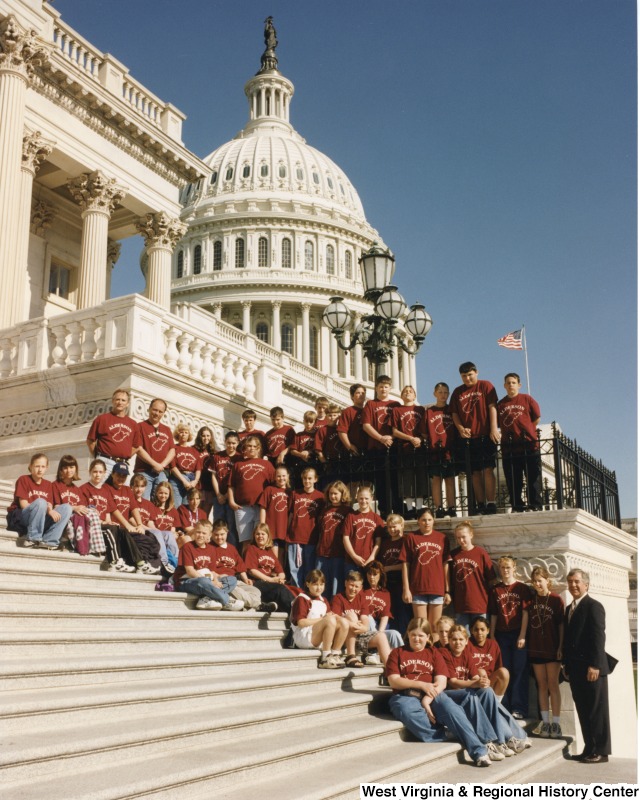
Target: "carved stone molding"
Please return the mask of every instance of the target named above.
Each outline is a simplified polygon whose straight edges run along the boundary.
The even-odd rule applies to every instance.
[[[35,30],[26,31],[19,23],[14,15],[9,15],[0,24],[0,71],[10,71],[19,73],[28,81],[35,72],[35,67],[41,67],[49,61],[51,46],[44,43],[37,35]]]
[[[50,228],[55,217],[55,211],[53,206],[43,201],[35,200],[33,204],[30,225],[30,231],[34,234],[42,237],[47,229]]]
[[[22,167],[29,170],[35,175],[39,169],[42,162],[49,156],[53,149],[55,143],[44,138],[40,131],[26,131],[23,137],[22,160]]]
[[[518,579],[528,582],[535,567],[543,567],[548,570],[555,591],[566,588],[567,575],[570,570],[576,568],[584,570],[590,574],[590,588],[593,592],[628,597],[629,592],[628,573],[624,570],[582,555],[574,555],[570,553],[560,554],[542,554],[530,557],[517,555],[517,569]]]
[[[114,267],[120,256],[121,252],[121,243],[118,241],[112,239],[108,239],[107,248],[107,264],[112,268]]]
[[[84,173],[68,181],[68,188],[75,201],[80,205],[83,211],[97,211],[105,213],[110,216],[115,207],[121,202],[127,192],[127,188],[118,184],[115,178],[108,178],[100,171],[95,171],[91,173]]]
[[[140,219],[136,224],[136,229],[144,238],[146,248],[155,247],[164,247],[173,251],[178,242],[185,234],[188,226],[177,218],[170,218],[166,213],[162,212],[150,213]]]

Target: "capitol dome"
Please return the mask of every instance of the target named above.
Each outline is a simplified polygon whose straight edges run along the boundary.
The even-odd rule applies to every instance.
[[[182,191],[183,219],[189,230],[173,254],[172,303],[189,302],[211,312],[214,316],[256,336],[260,341],[350,385],[355,380],[368,382],[374,374],[358,345],[345,356],[322,321],[322,313],[332,295],[342,295],[354,313],[354,325],[372,310],[365,298],[358,260],[375,243],[385,247],[378,232],[368,224],[360,198],[343,170],[295,131],[290,121],[290,108],[295,86],[277,70],[275,31],[265,27],[265,48],[259,71],[243,87],[249,104],[249,120],[235,138],[214,150],[204,160],[211,172]],[[395,370],[402,368],[408,383],[412,372],[403,356]]]

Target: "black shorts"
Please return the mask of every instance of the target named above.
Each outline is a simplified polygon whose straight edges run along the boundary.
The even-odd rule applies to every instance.
[[[493,469],[496,465],[496,459],[497,445],[487,436],[483,436],[464,440],[461,440],[458,451],[458,460],[463,466],[463,470],[466,469],[466,463],[467,453],[469,454],[471,470],[474,472],[489,468]]]
[[[529,658],[529,663],[534,664],[541,664],[539,665],[550,663],[560,663],[560,660],[556,658],[531,657]]]

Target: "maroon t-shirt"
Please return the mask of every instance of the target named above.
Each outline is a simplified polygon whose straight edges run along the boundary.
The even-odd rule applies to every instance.
[[[528,394],[519,394],[515,397],[511,398],[507,396],[500,400],[497,407],[498,415],[498,422],[502,435],[503,446],[511,441],[522,441],[538,444],[537,430],[534,421],[539,419],[541,415],[538,403]]]
[[[362,430],[362,420],[364,407],[361,408],[353,405],[342,411],[337,424],[337,428],[338,432],[347,434],[350,443],[356,446],[361,453],[368,448],[369,436]]]
[[[403,543],[403,537],[393,540],[388,536],[384,536],[379,550],[377,554],[377,560],[381,562],[386,567],[394,566],[400,563],[400,554]]]
[[[382,538],[385,532],[385,527],[382,518],[372,511],[364,513],[357,511],[350,511],[341,527],[341,533],[343,537],[348,536],[355,554],[366,560],[370,556],[374,546],[376,538]]]
[[[14,499],[12,503],[8,508],[8,513],[20,507],[19,500],[26,500],[29,505],[38,498],[46,499],[46,502],[53,505],[53,489],[50,481],[43,479],[38,485],[29,474],[21,476],[16,482],[14,493]]]
[[[53,501],[53,505],[68,504],[72,506],[81,506],[86,505],[86,499],[81,488],[74,485],[75,484],[68,485],[61,481],[56,481],[52,483]]]
[[[399,561],[409,563],[409,583],[412,594],[444,595],[445,591],[444,564],[449,561],[450,557],[448,540],[445,534],[434,530],[431,534],[425,535],[415,532],[409,533],[404,536],[399,557]]]
[[[174,448],[174,442],[171,430],[167,426],[160,423],[156,429],[148,420],[138,423],[134,436],[133,445],[134,448],[143,447],[147,454],[157,462],[163,462],[170,450]],[[143,472],[151,469],[150,465],[138,456],[135,461],[134,472]]]
[[[292,605],[290,616],[291,625],[297,625],[300,620],[307,618],[311,609],[312,603],[314,600],[324,603],[327,612],[331,612],[331,608],[326,598],[322,597],[311,598],[304,594],[299,594],[295,599]]]
[[[391,411],[400,405],[399,401],[389,400],[384,401],[374,400],[369,400],[364,407],[362,418],[362,423],[371,425],[376,432],[382,436],[392,436]],[[368,444],[367,445],[369,450],[386,450],[385,445],[372,437],[367,435]]]
[[[524,610],[528,610],[528,606],[531,599],[531,588],[523,583],[518,581],[506,587],[503,583],[494,586],[491,590],[488,609],[490,614],[497,616],[496,632],[519,631],[522,623],[522,614]]]
[[[284,425],[278,429],[272,428],[267,431],[265,435],[265,445],[266,449],[264,454],[271,460],[275,462],[279,454],[289,447],[290,447],[294,439],[295,432],[292,426],[288,425]]]
[[[212,573],[216,571],[213,566],[216,554],[214,546],[208,543],[202,548],[197,546],[195,542],[189,541],[179,550],[178,565],[174,577],[175,583],[179,585],[179,582],[188,577],[186,573],[185,567],[190,566],[197,570],[204,569],[209,569]]]
[[[385,668],[385,676],[396,675],[414,681],[433,683],[435,677],[440,675],[448,677],[448,670],[440,651],[428,646],[421,651],[415,652],[408,645],[391,650]]]
[[[383,617],[387,617],[392,618],[391,607],[391,597],[388,590],[381,588],[377,589],[367,588],[362,593],[368,603],[370,609],[369,614],[377,623]]]
[[[218,483],[218,487],[221,494],[226,494],[228,489],[230,475],[232,466],[243,458],[237,451],[233,456],[229,456],[226,450],[222,450],[209,459],[208,468],[215,476]]]
[[[295,433],[291,444],[291,448],[299,452],[307,451],[311,454],[313,453],[316,434],[318,429],[314,428],[310,431],[303,430]]]
[[[498,643],[493,639],[487,638],[483,646],[479,647],[471,638],[465,649],[469,650],[473,666],[472,671],[473,675],[477,675],[480,668],[484,669],[489,677],[496,670],[502,667],[502,658],[500,649]]]
[[[293,491],[291,495],[291,517],[287,533],[287,542],[303,545],[315,544],[317,538],[316,523],[319,515],[324,505],[324,495],[318,490],[314,490],[310,493]]]
[[[440,650],[448,670],[448,677],[466,681],[473,678],[478,674],[473,670],[479,666],[475,663],[470,646],[468,644],[459,656],[455,656],[447,647]]]
[[[347,610],[352,610],[359,616],[368,616],[370,613],[370,606],[363,591],[359,591],[356,595],[353,600],[349,601],[345,594],[341,593],[334,596],[331,602],[331,611],[342,617]]]
[[[284,573],[284,570],[278,558],[275,554],[272,549],[263,549],[252,543],[247,546],[244,556],[244,561],[248,572],[255,569],[270,577],[274,577]]]
[[[316,452],[321,452],[327,460],[335,460],[339,458],[342,453],[344,453],[344,448],[339,438],[337,427],[334,425],[331,426],[327,425],[318,429],[315,438],[314,448]]]
[[[287,534],[288,520],[291,504],[291,490],[279,488],[274,486],[267,486],[263,491],[258,499],[257,503],[261,508],[265,509],[266,515],[266,524],[268,525],[272,538],[284,540]]]
[[[252,506],[257,504],[258,499],[265,488],[275,480],[275,471],[273,465],[267,460],[260,458],[254,459],[244,459],[233,464],[229,479],[229,486],[233,488],[235,502],[241,506]]]
[[[155,528],[155,520],[157,515],[161,510],[152,501],[142,498],[138,501],[136,501],[136,505],[132,507],[138,510],[142,524],[146,527],[151,528]]]
[[[344,504],[339,506],[325,506],[319,515],[317,523],[318,539],[316,551],[317,556],[332,558],[344,558],[345,554],[342,534],[340,528],[347,516],[351,511],[350,506]]]
[[[97,416],[93,421],[86,439],[96,442],[95,451],[96,458],[102,455],[115,459],[129,459],[132,454],[133,445],[137,424],[133,419],[127,416],[121,417],[109,412]]]
[[[459,439],[458,431],[454,424],[449,405],[442,407],[434,406],[426,409],[425,418],[426,433],[430,450],[444,451],[445,456],[445,460],[450,460],[452,451]]]
[[[175,445],[176,454],[171,466],[176,467],[183,473],[194,473],[202,469],[203,458],[203,454],[198,451],[195,447],[189,446]]]
[[[412,405],[406,406],[404,405],[393,408],[391,412],[391,421],[392,427],[402,433],[423,439],[425,436],[425,427],[424,423],[425,415],[425,410],[423,406],[419,405]],[[399,440],[398,442],[402,450],[412,451],[416,448],[411,443],[405,440]]]
[[[109,485],[116,507],[122,514],[127,521],[129,518],[131,508],[135,508],[137,504],[132,489],[128,486],[124,485],[117,489],[113,486]]]
[[[536,593],[529,606],[529,620],[527,634],[528,653],[530,657],[557,659],[557,654],[560,642],[560,629],[564,622],[564,603],[561,597],[555,593],[551,593],[546,596],[542,597]]]
[[[87,502],[86,504],[95,508],[99,516],[101,521],[105,521],[106,515],[111,513],[117,509],[116,504],[111,489],[108,485],[104,484],[100,487],[95,486],[88,481],[80,487],[85,495]]]
[[[246,572],[246,566],[237,549],[232,545],[226,542],[225,546],[220,546],[214,545],[213,548],[215,552],[213,562],[212,571],[220,575],[234,576],[237,573]]]
[[[175,513],[173,516],[174,521],[172,527],[178,528],[185,530],[194,526],[199,521],[207,519],[207,514],[202,508],[198,508],[193,512],[187,504],[183,504],[177,509],[172,509],[177,515],[177,521]],[[166,518],[171,512],[164,512]],[[167,530],[171,528],[157,528],[160,530]]]
[[[238,451],[242,456],[244,441],[250,436],[255,436],[260,442],[262,449],[263,455],[266,455],[266,449],[265,432],[261,430],[256,430],[248,431],[238,431],[239,444]]]
[[[470,551],[464,551],[460,548],[454,549],[451,554],[451,587],[454,598],[454,606],[456,613],[483,614],[487,612],[489,583],[495,576],[493,565],[490,557],[486,550],[479,546],[474,546]]]
[[[451,396],[450,407],[452,413],[456,413],[462,426],[471,429],[472,439],[490,434],[489,405],[497,405],[498,400],[495,388],[489,381],[479,380],[474,386],[470,387],[463,385],[456,388]]]

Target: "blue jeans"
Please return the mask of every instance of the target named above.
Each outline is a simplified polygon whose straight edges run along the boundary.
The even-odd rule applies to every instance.
[[[186,497],[188,490],[172,473],[168,479],[172,490],[174,505],[177,509],[186,502]],[[183,473],[184,478],[188,481],[192,481],[196,474],[192,472]]]
[[[156,489],[159,484],[168,480],[166,472],[164,471],[157,473],[149,468],[148,470],[138,471],[134,474],[143,474],[147,481],[147,484],[144,490],[143,495],[144,499],[151,500],[154,494]]]
[[[237,536],[239,542],[250,542],[252,538],[254,530],[259,521],[259,508],[257,505],[253,506],[248,505],[246,506],[240,506],[240,508],[234,511]]]
[[[454,701],[447,693],[443,692],[436,697],[431,704],[431,708],[438,724],[433,726],[418,698],[394,693],[390,699],[389,704],[391,712],[420,742],[440,742],[445,741],[445,732],[442,726],[446,726],[464,746],[471,758],[475,761],[482,756],[487,754],[487,748],[477,735],[463,708]],[[467,704],[473,707],[473,701]]]
[[[317,556],[316,559],[315,569],[321,570],[325,577],[325,590],[324,595],[327,600],[331,600],[333,597],[344,589],[345,562],[343,557],[331,557]]]
[[[514,737],[518,739],[522,739],[526,738],[526,733],[510,713],[498,700],[493,689],[489,687],[485,688],[476,688],[464,690],[473,694],[477,697],[488,720],[497,735],[496,740],[500,743],[505,743],[509,738]],[[451,695],[452,691],[447,693]]]
[[[305,589],[305,579],[307,574],[316,567],[316,546],[311,544],[301,545],[287,543],[287,557],[292,584],[300,588]],[[297,550],[299,547],[301,551],[301,564],[297,565]]]
[[[228,605],[230,601],[230,593],[235,587],[237,583],[237,579],[232,576],[222,576],[218,579],[222,585],[223,589],[215,587],[210,579],[206,577],[191,578],[183,579],[181,582],[178,590],[201,597],[205,596],[219,602],[224,606]]]
[[[147,529],[148,532],[154,535],[158,542],[160,549],[160,557],[161,563],[165,565],[170,562],[176,567],[178,561],[179,549],[175,536],[171,531],[162,531],[155,529]]]
[[[528,717],[529,695],[529,684],[528,653],[526,648],[517,648],[517,641],[519,637],[519,631],[511,631],[509,632],[496,632],[495,638],[500,648],[504,667],[509,671],[510,679],[503,701],[506,708],[512,712],[517,711]]]
[[[47,501],[43,498],[38,498],[15,515],[17,524],[26,530],[26,537],[33,542],[42,542],[53,545],[57,545],[71,517],[72,509],[69,504],[60,504],[53,509],[60,514],[60,520],[56,523],[47,512]]]

